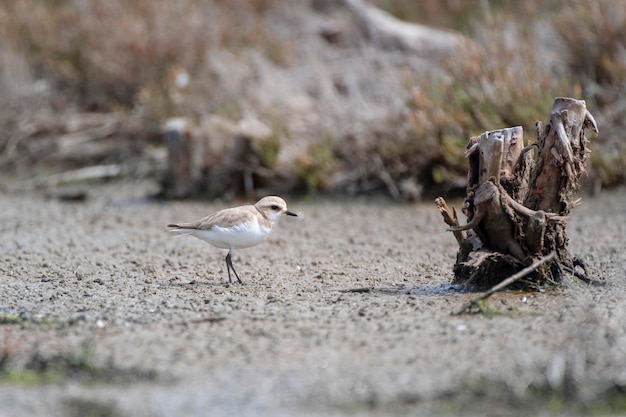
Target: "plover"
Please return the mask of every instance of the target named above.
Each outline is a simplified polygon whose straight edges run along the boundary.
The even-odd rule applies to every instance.
[[[282,216],[288,215],[297,217],[297,214],[288,210],[286,203],[282,198],[275,196],[267,196],[258,201],[255,205],[248,205],[225,209],[209,215],[195,222],[185,223],[169,224],[170,231],[182,235],[189,235],[202,240],[218,248],[228,249],[228,253],[225,259],[227,267],[229,282],[232,282],[231,269],[239,282],[243,284],[233,265],[231,256],[234,249],[246,248],[258,245],[268,238]]]

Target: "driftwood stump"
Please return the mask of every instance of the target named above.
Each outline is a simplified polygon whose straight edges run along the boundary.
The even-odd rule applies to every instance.
[[[254,195],[256,189],[261,188],[267,179],[274,179],[277,175],[272,165],[278,152],[278,141],[270,127],[253,118],[245,119],[236,124],[220,117],[212,117],[200,126],[196,125],[190,120],[182,118],[174,118],[167,121],[164,126],[164,135],[168,158],[167,170],[162,180],[161,197],[175,199],[194,197],[232,199],[238,194]]]
[[[454,283],[486,287],[494,286],[540,259],[549,256],[549,261],[542,267],[537,268],[524,277],[524,284],[538,286],[560,282],[565,271],[585,280],[589,280],[584,262],[570,256],[567,249],[568,240],[566,228],[569,211],[581,202],[575,196],[579,188],[579,181],[590,153],[583,129],[590,128],[597,134],[597,126],[584,101],[567,98],[555,98],[545,128],[537,121],[537,143],[524,147],[523,130],[517,127],[485,132],[478,137],[470,138],[466,153],[469,163],[467,193],[462,210],[468,219],[466,225],[460,225],[454,207],[451,211],[443,198],[437,198],[436,203],[447,225],[459,244],[459,249],[454,267]],[[538,155],[533,159],[534,148]]]

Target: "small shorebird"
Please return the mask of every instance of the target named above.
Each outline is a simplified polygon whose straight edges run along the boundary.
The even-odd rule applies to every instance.
[[[274,196],[267,196],[258,201],[255,205],[248,205],[225,209],[209,215],[197,221],[188,223],[169,224],[170,231],[183,235],[190,235],[202,240],[216,247],[229,250],[226,259],[229,282],[232,282],[231,269],[239,282],[243,284],[232,263],[231,255],[234,249],[245,248],[255,246],[267,239],[282,216],[286,215],[298,217],[295,213],[288,210],[286,203],[282,198]]]

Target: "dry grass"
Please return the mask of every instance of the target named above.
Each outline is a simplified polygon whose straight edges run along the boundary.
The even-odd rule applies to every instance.
[[[51,81],[60,92],[68,95],[82,108],[97,111],[131,110],[139,106],[148,114],[164,118],[173,114],[174,89],[184,90],[184,85],[176,83],[176,77],[184,71],[190,75],[194,90],[206,94],[212,86],[210,75],[198,77],[206,68],[210,51],[217,48],[238,50],[255,39],[261,43],[266,39],[255,19],[254,2],[238,1],[240,7],[221,7],[215,2],[188,0],[179,2],[151,1],[126,2],[122,1],[101,2],[85,1],[53,2],[25,1],[8,3],[0,16],[4,38],[22,52],[34,76]],[[185,100],[181,97],[180,104],[185,105]],[[192,111],[183,107],[182,112]]]
[[[620,0],[578,0],[563,7],[551,2],[477,1],[435,1],[379,0],[375,3],[402,18],[463,31],[472,43],[438,62],[401,51],[378,48],[358,32],[342,5],[321,1],[287,7],[277,0],[200,1],[49,1],[25,0],[5,3],[0,10],[0,52],[2,105],[8,109],[0,121],[4,134],[0,138],[0,159],[5,170],[21,148],[17,145],[33,138],[32,131],[23,127],[40,116],[89,111],[125,113],[151,124],[175,115],[199,121],[214,113],[236,121],[251,114],[280,131],[277,168],[299,177],[296,188],[357,193],[381,190],[401,198],[419,198],[422,187],[435,191],[463,185],[466,162],[462,152],[469,137],[483,131],[522,124],[531,140],[535,119],[544,119],[554,96],[585,98],[603,133],[594,148],[592,176],[608,186],[624,182],[626,150],[619,137],[623,126],[624,90],[626,83],[626,6]],[[318,33],[330,20],[344,26],[346,38],[338,43],[325,42]]]

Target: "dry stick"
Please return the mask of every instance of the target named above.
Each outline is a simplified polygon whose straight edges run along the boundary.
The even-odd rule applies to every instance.
[[[340,289],[338,291],[342,293],[366,293],[370,292],[374,290],[374,287],[360,287],[356,288]]]
[[[487,298],[494,293],[506,287],[529,274],[545,263],[555,258],[557,252],[553,252],[534,262],[534,263],[504,280],[479,296],[473,299],[462,307],[458,312],[451,314],[456,315],[461,315],[482,300]]]
[[[102,165],[90,166],[78,169],[66,171],[61,173],[49,175],[35,179],[33,183],[37,186],[52,186],[64,184],[72,182],[76,182],[101,179],[117,177],[124,173],[124,168],[119,164],[109,164],[107,165]]]

